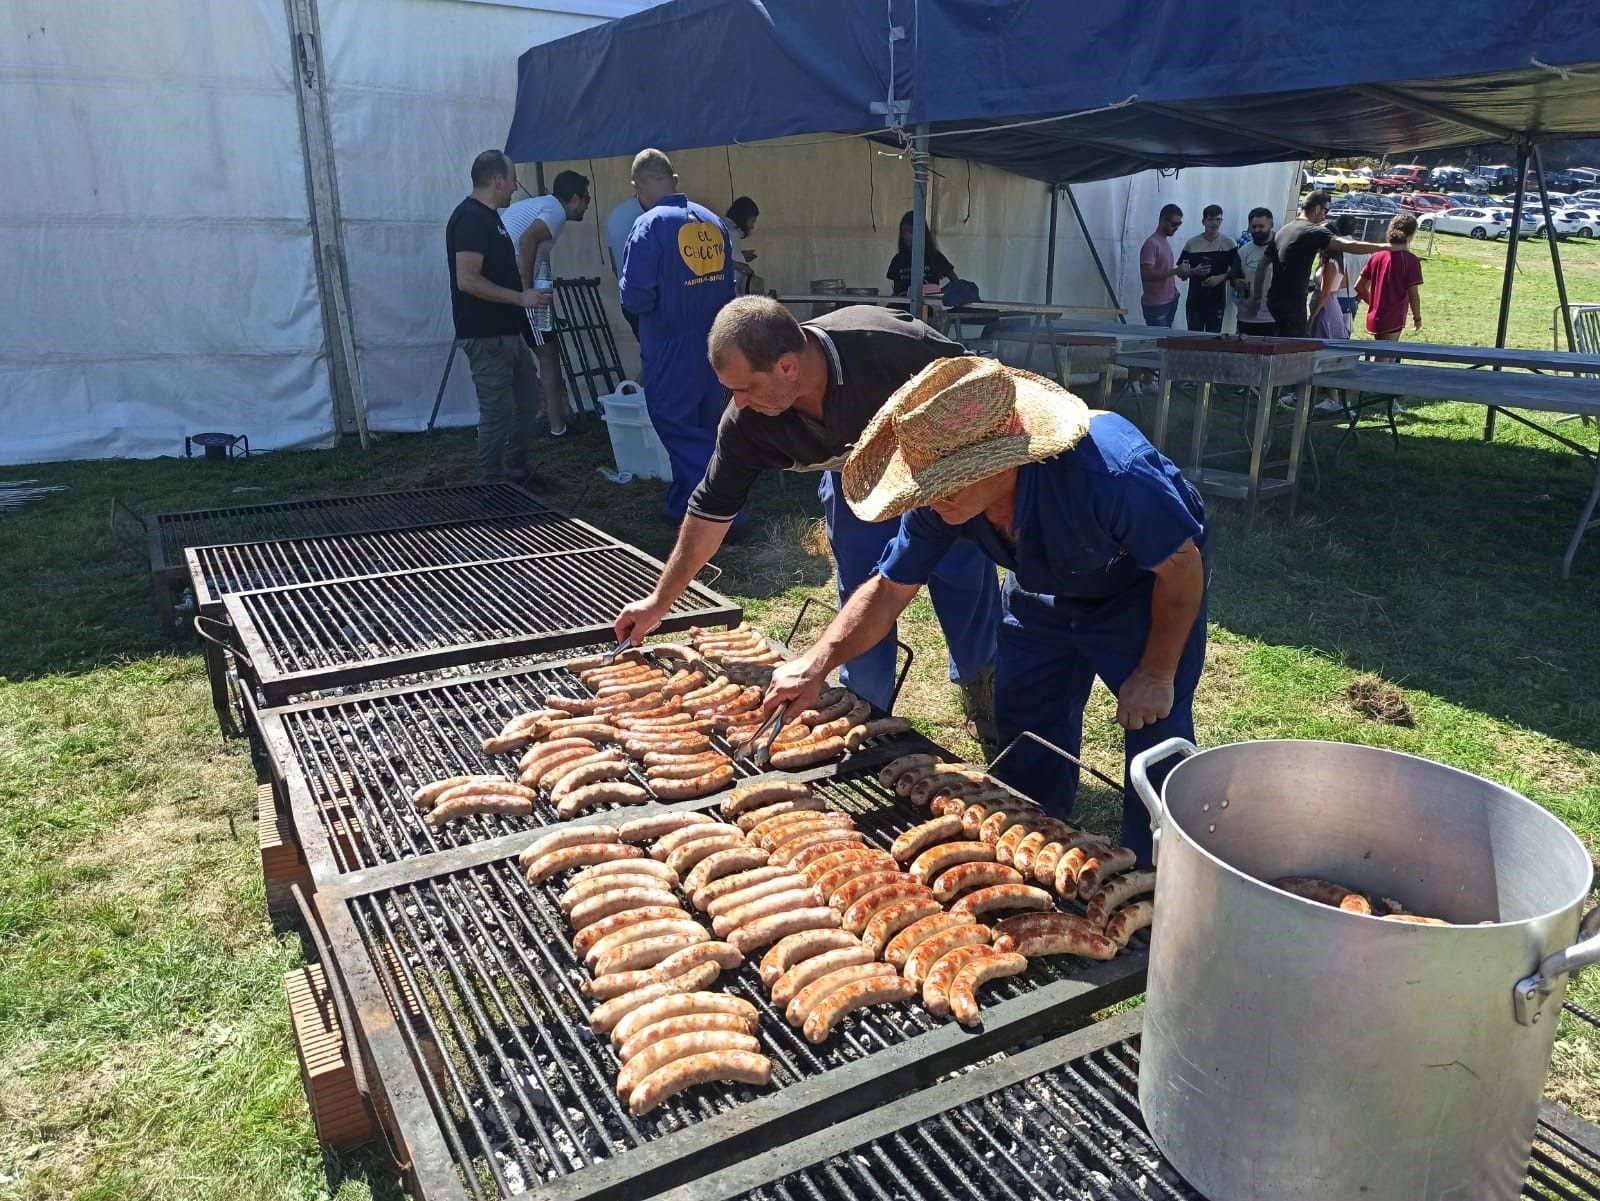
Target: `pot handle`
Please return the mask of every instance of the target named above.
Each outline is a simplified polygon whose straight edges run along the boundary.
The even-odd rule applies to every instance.
[[[1133,788],[1151,815],[1152,843],[1152,860],[1158,855],[1162,827],[1167,815],[1163,800],[1149,778],[1149,770],[1156,763],[1178,753],[1185,759],[1197,753],[1197,745],[1182,737],[1173,737],[1136,755],[1129,764],[1128,773]]]
[[[1547,956],[1540,964],[1535,974],[1518,982],[1514,989],[1514,1004],[1517,1021],[1524,1025],[1534,1025],[1540,1020],[1545,1004],[1565,975],[1574,975],[1584,968],[1600,962],[1600,906],[1595,906],[1581,922],[1578,941],[1571,946]]]

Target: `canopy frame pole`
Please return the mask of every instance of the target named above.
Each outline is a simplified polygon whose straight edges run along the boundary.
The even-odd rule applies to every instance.
[[[1070,184],[1063,184],[1061,187],[1072,209],[1079,228],[1083,235],[1095,266],[1108,296],[1117,310],[1117,319],[1119,323],[1127,324],[1127,318],[1120,298],[1108,274],[1074,193]]]
[[[1048,237],[1049,245],[1046,267],[1045,304],[1054,304],[1054,290],[1057,255],[1058,218],[1060,186],[1053,183],[1050,187],[1049,227]]]
[[[1542,153],[1536,144],[1531,156],[1538,181],[1547,241],[1548,241],[1565,333],[1569,352],[1576,352],[1576,342],[1559,248],[1559,241],[1556,235],[1542,161]]]
[[[547,194],[547,191],[544,168],[544,161],[535,161],[534,167],[535,173],[535,182],[537,190],[536,195],[541,196]]]
[[[1517,178],[1504,272],[1495,345],[1497,349],[1505,348],[1520,238],[1521,223],[1526,191],[1526,176],[1529,160],[1529,142],[1520,138],[1517,143]],[[1492,406],[1487,411],[1483,436],[1484,441],[1493,440],[1498,409]]]
[[[923,122],[916,126],[912,141],[912,164],[914,189],[912,214],[913,218],[910,274],[907,295],[911,317],[923,318],[923,284],[925,268],[925,247],[927,223],[928,165],[927,153],[929,125]]]

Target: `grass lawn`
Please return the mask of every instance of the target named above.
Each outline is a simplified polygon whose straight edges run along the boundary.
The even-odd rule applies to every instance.
[[[386,438],[373,449],[262,456],[234,464],[176,460],[58,464],[6,472],[67,487],[0,521],[0,832],[0,1198],[61,1199],[394,1197],[394,1176],[375,1152],[326,1160],[318,1151],[299,1086],[279,977],[305,956],[298,939],[268,929],[249,819],[255,781],[245,747],[218,738],[198,653],[156,625],[142,535],[113,502],[142,512],[425,485],[470,475],[469,433]],[[1508,421],[1495,445],[1480,443],[1481,409],[1436,403],[1411,409],[1398,453],[1373,429],[1334,463],[1335,431],[1318,431],[1324,478],[1293,518],[1270,504],[1249,538],[1231,505],[1213,504],[1212,651],[1197,705],[1201,744],[1280,736],[1348,739],[1412,751],[1501,780],[1554,810],[1600,852],[1600,623],[1595,622],[1600,540],[1585,546],[1569,583],[1555,569],[1590,476],[1579,458]],[[745,602],[752,618],[781,636],[805,596],[830,596],[828,561],[805,548],[817,507],[809,476],[762,481],[757,538],[720,556],[723,589]],[[547,491],[564,506],[660,556],[672,535],[657,519],[659,484],[608,485],[592,469],[610,458],[603,431],[592,428],[549,450]],[[1441,235],[1425,268],[1426,337],[1492,343],[1500,248]],[[919,602],[901,630],[918,655],[901,707],[930,733],[968,754],[931,610]],[[1553,1092],[1600,1119],[1600,1038],[1563,1023]],[[1525,243],[1512,343],[1547,347],[1554,292],[1543,244]],[[1121,747],[1108,696],[1097,694],[1084,740],[1088,759],[1117,773]],[[1375,722],[1349,699],[1352,683],[1373,680],[1400,690],[1411,724]],[[1565,245],[1573,300],[1600,300],[1600,245]],[[1088,813],[1109,829],[1114,799],[1087,789]],[[1600,1008],[1600,972],[1593,972],[1572,995]]]

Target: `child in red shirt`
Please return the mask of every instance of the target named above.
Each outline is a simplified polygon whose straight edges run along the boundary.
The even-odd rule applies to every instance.
[[[1423,278],[1420,261],[1407,247],[1417,229],[1417,219],[1409,214],[1399,214],[1391,221],[1387,234],[1389,249],[1372,255],[1363,268],[1356,287],[1358,297],[1368,305],[1367,330],[1378,340],[1398,340],[1404,328],[1408,308],[1412,317],[1414,329],[1420,329],[1422,320],[1419,291]]]

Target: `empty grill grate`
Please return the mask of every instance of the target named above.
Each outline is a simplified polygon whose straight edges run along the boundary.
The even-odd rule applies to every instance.
[[[263,542],[242,542],[190,548],[185,552],[199,612],[220,616],[224,594],[388,572],[615,545],[619,541],[583,523],[549,511],[456,523]]]
[[[321,889],[316,900],[332,940],[371,965],[384,996],[419,999],[415,1006],[388,1005],[405,1052],[381,1039],[369,1040],[374,1072],[390,1091],[417,1071],[429,1121],[472,1197],[511,1196],[533,1187],[549,1198],[642,1197],[892,1099],[947,1072],[1130,995],[1142,986],[1147,950],[1142,939],[1112,963],[1040,961],[1026,974],[989,986],[981,1032],[934,1019],[915,1003],[873,1009],[848,1017],[822,1046],[812,1047],[772,1006],[751,962],[723,976],[716,987],[751,1001],[763,1015],[758,1035],[775,1068],[773,1089],[718,1085],[686,1093],[644,1118],[632,1117],[613,1087],[619,1066],[607,1041],[590,1034],[580,984],[587,974],[570,951],[570,932],[549,888],[528,889],[510,857],[426,876],[395,885],[371,879],[344,898],[337,886]],[[892,803],[868,772],[858,779],[822,785],[827,796],[855,810],[873,841],[886,841],[919,816]],[[356,988],[355,1008],[367,1013],[374,1000]],[[420,1157],[416,1130],[401,1134]],[[398,1124],[421,1120],[417,1109]]]
[[[223,601],[244,665],[267,705],[283,704],[294,694],[430,668],[589,644],[607,637],[618,610],[654,587],[661,563],[630,547],[614,546],[368,576],[229,595]],[[680,596],[662,622],[662,631],[736,622],[743,611],[731,601],[696,582]]]

